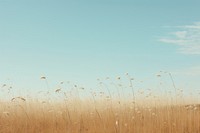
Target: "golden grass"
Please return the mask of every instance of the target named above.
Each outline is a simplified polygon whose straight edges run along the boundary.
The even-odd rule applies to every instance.
[[[80,101],[76,99],[69,101],[57,102],[53,102],[25,101],[19,99],[11,102],[1,102],[0,115],[0,133],[200,133],[200,128],[199,124],[200,120],[199,115],[200,111],[198,105],[194,105],[182,106],[178,105],[174,106],[170,105],[166,106],[149,106],[135,105],[132,103],[127,102],[123,102],[119,103],[114,101],[108,100],[100,100],[95,102],[90,100],[86,101]]]
[[[123,86],[120,77],[118,77],[119,83],[114,85],[116,90],[112,91],[100,81],[100,85],[105,88],[97,91],[89,90],[90,92],[84,88],[73,85],[69,86],[70,89],[60,87],[56,89],[47,91],[48,93],[44,92],[45,95],[40,98],[26,98],[19,96],[8,98],[10,100],[0,101],[0,133],[200,133],[200,106],[197,99],[191,97],[190,101],[189,103],[188,99],[183,97],[182,90],[176,88],[171,75],[170,76],[173,82],[174,96],[173,92],[166,90],[164,94],[161,91],[160,95],[155,95],[151,89],[147,89],[145,94],[142,90],[135,94],[135,89],[132,82],[134,79],[127,74],[130,82],[128,86]],[[41,79],[46,81],[47,88],[50,89],[46,77],[42,77]],[[8,97],[12,94],[9,89]],[[5,89],[6,85],[3,86]]]

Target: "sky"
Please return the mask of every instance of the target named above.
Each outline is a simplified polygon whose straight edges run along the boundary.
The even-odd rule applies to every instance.
[[[47,77],[49,85],[53,87],[58,83],[62,81],[68,81],[88,87],[92,87],[97,83],[96,78],[104,79],[106,77],[115,77],[119,76],[123,77],[127,72],[136,79],[146,81],[148,86],[154,86],[158,81],[154,76],[160,71],[171,72],[178,87],[190,90],[199,90],[200,64],[200,25],[199,8],[200,0],[167,0],[169,1],[155,0],[148,1],[142,0],[47,0],[0,0],[0,84],[11,84],[13,88],[28,89],[38,91],[46,87],[40,79],[41,75]],[[167,83],[171,79],[165,79]]]

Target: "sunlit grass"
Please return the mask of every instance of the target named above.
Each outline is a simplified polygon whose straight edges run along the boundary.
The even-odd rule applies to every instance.
[[[40,99],[20,96],[15,96],[8,100],[2,100],[0,110],[0,133],[200,133],[200,124],[199,126],[200,119],[200,105],[194,103],[192,104],[184,101],[184,97],[182,97],[177,94],[173,96],[166,93],[165,97],[154,94],[150,89],[147,94],[140,90],[136,93],[133,83],[133,78],[128,77],[129,83],[128,88],[124,86],[120,81],[115,85],[116,89],[116,94],[107,86],[103,85],[102,81],[99,83],[105,88],[98,91],[94,91],[75,85],[68,91],[64,88],[60,87],[43,93],[44,97]],[[130,95],[123,90],[121,89],[130,89]],[[41,79],[47,81],[46,77],[42,77]],[[117,80],[121,80],[121,78],[117,76]],[[176,87],[173,81],[173,87]],[[136,96],[140,94],[140,98]],[[6,85],[2,86],[6,88]]]

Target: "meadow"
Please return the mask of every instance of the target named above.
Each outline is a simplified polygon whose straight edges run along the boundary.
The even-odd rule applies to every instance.
[[[168,93],[164,93],[164,95],[156,95],[152,90],[148,90],[148,94],[142,91],[136,91],[133,78],[128,78],[129,83],[127,88],[122,84],[116,84],[116,91],[113,92],[109,87],[107,89],[104,85],[102,90],[92,90],[74,85],[73,84],[68,92],[66,88],[60,87],[56,89],[52,89],[47,92],[40,92],[41,98],[42,99],[22,96],[14,96],[7,100],[0,100],[0,133],[200,133],[200,105],[196,102],[193,101],[189,102],[184,102],[187,100],[180,94],[183,90],[177,89],[172,78],[172,87],[174,90],[175,95],[168,95]],[[47,81],[46,77],[41,77],[41,79]],[[101,85],[104,83],[102,81],[98,80]],[[116,80],[122,80],[119,76]],[[7,84],[2,87],[5,89]],[[129,89],[129,91],[122,90],[124,89]],[[62,81],[60,84],[64,84]]]

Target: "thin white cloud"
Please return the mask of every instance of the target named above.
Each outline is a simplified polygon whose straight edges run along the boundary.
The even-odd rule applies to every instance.
[[[184,39],[186,37],[187,33],[187,31],[176,31],[178,32],[174,32],[174,35],[179,38],[182,39]]]
[[[172,33],[167,37],[160,38],[159,41],[165,43],[172,44],[180,46],[179,47],[178,51],[181,53],[186,54],[194,54],[199,55],[200,53],[200,22],[197,22],[192,25],[178,26],[178,30]]]
[[[174,44],[181,45],[185,43],[185,40],[178,39],[180,40],[170,39],[163,38],[158,41],[160,41],[165,43],[169,43]]]

